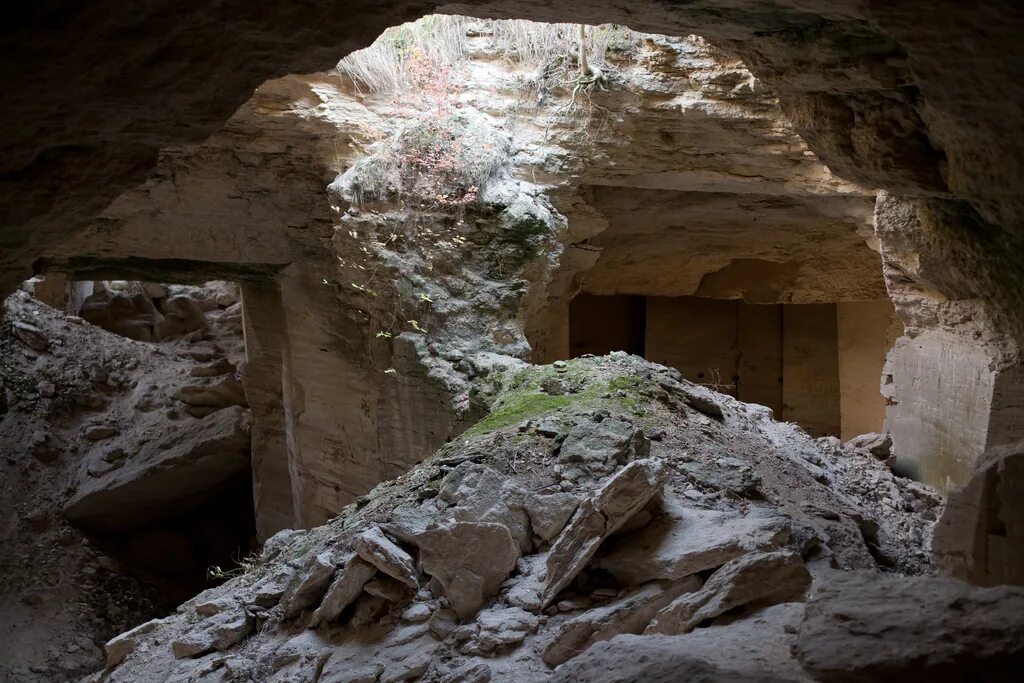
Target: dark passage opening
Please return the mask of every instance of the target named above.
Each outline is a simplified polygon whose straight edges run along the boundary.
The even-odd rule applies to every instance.
[[[96,329],[83,324],[72,327],[90,349],[88,358],[69,354],[62,372],[89,377],[89,396],[52,428],[78,455],[69,461],[75,485],[63,508],[66,519],[86,534],[127,574],[156,589],[168,610],[230,575],[257,548],[250,453],[250,416],[240,374],[245,352],[239,289],[225,280],[192,285],[131,281],[71,281],[54,273],[31,283],[33,295],[53,308],[74,315],[106,331],[142,344],[116,343]],[[210,575],[211,566],[224,570]]]
[[[691,297],[600,296],[581,294],[570,303],[570,345],[573,358],[588,353],[599,355],[620,349],[678,369],[686,379],[746,401],[770,407],[779,419],[796,422],[814,436],[835,435],[845,438],[881,429],[885,406],[878,387],[886,352],[897,334],[890,301],[878,301],[802,304],[749,304],[739,300]]]
[[[571,303],[570,346],[573,358],[586,354],[601,355],[618,350],[641,356],[645,355],[646,313],[646,297],[629,295],[598,296],[580,293]]]
[[[218,567],[229,573],[256,549],[251,476],[242,476],[224,484],[216,495],[193,508],[145,526],[114,532],[99,532],[94,535],[96,542],[105,553],[118,561],[125,570],[145,583],[156,586],[171,608],[223,580],[223,576],[211,575],[209,568]]]

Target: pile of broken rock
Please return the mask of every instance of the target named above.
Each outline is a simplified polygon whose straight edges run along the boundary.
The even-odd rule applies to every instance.
[[[462,681],[893,680],[932,673],[944,680],[966,680],[981,670],[992,680],[1020,665],[1024,652],[1024,591],[1013,588],[976,589],[953,579],[933,577],[926,545],[941,500],[929,490],[896,477],[872,454],[824,447],[793,426],[775,423],[769,413],[683,381],[675,371],[621,353],[605,358],[499,372],[482,393],[491,405],[491,416],[417,467],[349,505],[338,518],[314,530],[280,532],[266,543],[260,561],[241,576],[182,605],[174,615],[141,625],[107,644],[108,665],[95,681]],[[877,476],[892,505],[846,492],[853,468],[860,479]],[[559,402],[531,400],[559,384]]]
[[[156,343],[133,341],[46,306],[22,291],[8,297],[0,330],[0,486],[0,601],[0,681],[51,682],[77,679],[103,665],[102,645],[112,636],[166,611],[199,588],[170,592],[164,579],[172,573],[203,576],[206,566],[198,552],[206,539],[223,537],[224,519],[208,521],[203,539],[166,527],[165,521],[220,493],[224,484],[249,475],[249,414],[237,375],[243,352],[237,294],[219,284],[205,288],[172,286],[161,289],[163,299],[188,297],[203,312],[202,335],[190,334]],[[150,548],[174,547],[178,566],[169,568]],[[160,575],[159,588],[149,578]]]

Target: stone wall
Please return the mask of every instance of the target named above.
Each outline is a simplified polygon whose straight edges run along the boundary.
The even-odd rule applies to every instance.
[[[585,354],[604,355],[612,351],[619,350],[644,356],[647,302],[645,298],[633,295],[599,296],[582,294],[572,299],[567,314],[569,330],[568,355],[575,357]]]
[[[783,419],[795,421],[814,435],[838,434],[841,430],[839,364],[835,306],[827,304],[812,304],[800,306],[783,306],[783,382]]]
[[[974,290],[994,275],[991,264],[976,264],[972,285],[965,285],[966,275],[950,268],[946,257],[960,240],[974,237],[951,235],[942,215],[916,201],[881,195],[875,210],[875,228],[880,244],[888,290],[906,330],[888,356],[883,389],[887,400],[886,426],[908,473],[944,490],[949,486],[967,483],[976,460],[988,449],[1021,439],[1021,353],[1012,311],[998,301],[981,299]]]
[[[775,305],[751,305],[741,302],[738,306],[739,318],[738,341],[741,352],[738,364],[738,373],[741,380],[739,389],[741,400],[771,407],[778,419],[784,415],[783,400],[783,357],[782,350],[783,328],[782,307]]]
[[[847,441],[855,436],[881,430],[885,414],[885,399],[878,387],[884,378],[880,377],[887,354],[903,331],[902,324],[897,318],[891,301],[886,299],[874,301],[842,302],[837,303],[837,331],[839,355],[840,397],[842,419],[842,438]]]
[[[677,368],[688,381],[716,385],[717,390],[737,396],[738,366],[739,359],[737,302],[693,297],[648,297],[645,357],[652,361]]]
[[[994,374],[989,368],[990,359],[985,350],[955,335],[942,331],[930,331],[913,338],[901,337],[891,354],[886,373],[892,377],[892,383],[886,386],[889,402],[886,417],[887,429],[892,435],[896,452],[900,455],[907,473],[942,489],[966,481],[974,461],[984,452],[988,439],[988,419],[991,412]]]
[[[1002,584],[1024,585],[1024,455],[1024,442],[993,448],[979,459],[970,480],[961,486],[954,487],[948,492],[947,505],[936,527],[933,543],[934,554],[937,564],[954,576],[975,584],[988,586]]]
[[[261,541],[281,529],[292,527],[295,519],[295,503],[286,445],[287,429],[283,400],[283,366],[284,320],[280,291],[275,282],[245,283],[241,288],[242,296],[246,361],[243,374],[243,387],[252,408],[252,455],[253,495],[256,514],[256,530]]]

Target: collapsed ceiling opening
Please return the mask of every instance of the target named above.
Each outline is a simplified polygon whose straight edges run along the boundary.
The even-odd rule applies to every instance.
[[[251,479],[184,526],[240,512],[239,561],[247,522],[266,546],[226,587],[111,643],[106,650],[114,681],[167,675],[316,675],[338,681],[365,666],[370,677],[446,680],[510,676],[567,679],[605,666],[617,647],[657,648],[651,634],[683,638],[696,625],[713,625],[719,645],[750,628],[782,638],[772,664],[782,677],[904,671],[918,642],[910,631],[886,653],[844,631],[851,660],[821,650],[816,616],[874,601],[869,579],[826,577],[824,568],[932,573],[928,543],[940,500],[929,488],[892,475],[891,466],[941,489],[956,486],[934,550],[943,568],[982,584],[1019,580],[1021,563],[1009,488],[1013,451],[982,455],[1020,437],[1021,384],[1014,176],[979,169],[1003,137],[997,106],[962,117],[957,65],[909,30],[902,10],[873,8],[821,18],[803,9],[727,18],[698,4],[684,12],[654,8],[627,18],[634,29],[698,25],[711,40],[645,34],[617,26],[586,28],[434,17],[392,30],[373,52],[351,57],[338,71],[269,79],[225,122],[224,104],[260,69],[252,63],[187,90],[232,85],[170,135],[158,116],[133,144],[103,146],[115,182],[101,193],[68,147],[36,157],[10,178],[67,177],[69,231],[56,240],[47,226],[47,186],[34,182],[6,232],[5,279],[23,278],[27,262],[46,274],[37,297],[64,274],[80,283],[114,275],[150,280],[232,278],[241,284],[246,356],[235,391],[207,388],[251,407],[184,403],[188,424],[238,412],[251,450]],[[173,336],[184,312],[137,284],[94,290],[82,317],[137,338]],[[921,596],[938,591],[980,605],[987,597],[959,583],[885,583],[938,632],[973,638]],[[7,303],[10,348],[42,368],[59,344],[33,348],[33,302]],[[15,385],[3,398],[4,427],[24,427],[24,397],[49,409],[62,394]],[[731,529],[706,565],[693,560],[707,549],[678,525],[704,514]],[[759,404],[819,435],[888,431],[887,437],[816,440],[722,394]],[[94,644],[65,662],[51,653],[21,676],[85,671]],[[1011,616],[978,608],[996,650],[1014,641]],[[933,643],[939,667],[952,660],[988,673],[985,650],[946,650]],[[323,61],[319,28],[310,30],[305,52],[280,73],[306,73],[297,63]],[[457,562],[457,546],[501,558],[508,570]],[[387,645],[373,663],[350,636],[368,628]],[[630,359],[563,359],[624,348],[678,372]],[[703,661],[671,664],[735,671],[692,638]],[[975,17],[959,26],[974,37],[999,31]],[[280,11],[274,31],[316,20]],[[118,535],[98,551],[131,553],[132,539]],[[171,537],[177,528],[156,530],[138,558]],[[491,657],[521,648],[518,672]],[[666,529],[681,544],[638,544]],[[504,508],[483,506],[491,486],[504,492]],[[91,517],[124,522],[119,502]],[[117,134],[99,125],[85,153]],[[777,593],[744,589],[769,577],[777,577]],[[610,21],[626,19],[597,5],[580,10]],[[635,562],[663,568],[643,576],[623,570]],[[822,591],[804,608],[807,582]],[[25,529],[47,526],[30,510]],[[625,505],[614,524],[605,504]],[[37,595],[24,614],[51,603]],[[530,5],[536,17],[559,10]]]

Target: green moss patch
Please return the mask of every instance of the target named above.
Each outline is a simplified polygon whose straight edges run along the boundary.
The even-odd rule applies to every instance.
[[[491,413],[465,432],[465,436],[470,437],[517,424],[529,418],[566,407],[571,404],[575,396],[570,395],[560,396],[553,396],[534,390],[526,392],[513,394],[503,398]]]
[[[649,379],[626,374],[609,377],[605,367],[601,367],[599,359],[573,359],[561,371],[551,366],[537,366],[494,375],[490,394],[494,397],[489,414],[464,432],[466,439],[518,424],[529,419],[571,407],[577,410],[605,409],[615,412],[628,412],[634,416],[645,417],[650,413]]]

